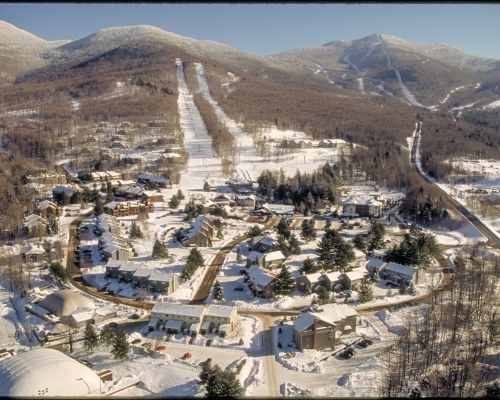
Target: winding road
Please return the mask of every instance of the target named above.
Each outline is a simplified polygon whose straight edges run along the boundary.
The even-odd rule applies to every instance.
[[[451,206],[456,213],[460,214],[473,225],[486,237],[492,246],[498,249],[500,248],[500,238],[493,232],[478,218],[465,207],[440,187],[435,180],[424,172],[421,167],[419,150],[422,131],[422,122],[417,120],[417,127],[413,136],[413,144],[411,150],[410,161],[410,165],[418,171],[426,180],[434,185],[440,192],[442,196],[448,199]]]

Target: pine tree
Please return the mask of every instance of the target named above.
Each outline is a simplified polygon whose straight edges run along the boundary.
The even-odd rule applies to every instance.
[[[301,225],[301,237],[304,241],[309,242],[316,239],[317,236],[316,231],[314,228],[314,221],[315,220],[311,219],[310,220],[304,219]]]
[[[204,259],[201,253],[198,249],[199,248],[195,247],[191,249],[189,254],[187,260],[186,264],[192,264],[195,270],[196,269],[204,266]]]
[[[169,199],[168,206],[173,209],[175,209],[174,210],[178,208],[180,204],[180,202],[179,198],[175,195],[174,194],[170,200]]]
[[[379,249],[384,247],[384,241],[385,229],[383,223],[376,221],[374,221],[370,232],[368,240],[367,249],[370,253],[374,250]]]
[[[104,213],[104,211],[101,198],[99,192],[98,194],[97,190],[94,190],[93,192],[95,205],[94,210],[96,215],[100,215]]]
[[[110,327],[106,324],[101,331],[99,335],[99,345],[103,345],[108,348],[111,346],[114,340],[114,334]]]
[[[311,257],[307,257],[303,262],[303,264],[301,270],[304,274],[314,273],[314,272],[318,271],[319,268],[318,267],[314,262],[314,261],[309,258]]]
[[[242,256],[241,251],[239,245],[237,246],[236,255],[236,260],[238,263],[242,261]]]
[[[167,249],[163,243],[158,239],[156,239],[153,247],[152,256],[153,260],[156,260],[163,259],[167,258],[169,254]]]
[[[378,282],[380,280],[379,273],[378,269],[374,268],[373,268],[370,273],[370,281],[373,282]]]
[[[291,231],[288,223],[286,219],[282,218],[279,222],[276,227],[276,230],[278,234],[278,236],[282,237],[285,239],[289,239],[291,235]]]
[[[209,191],[210,190],[210,186],[208,182],[206,181],[205,181],[203,186],[203,190],[205,191]]]
[[[301,253],[301,248],[298,240],[295,234],[292,233],[289,238],[288,241],[288,245],[291,255],[300,255]]]
[[[84,330],[83,341],[83,346],[84,350],[92,354],[94,349],[99,345],[98,340],[99,338],[95,330],[94,325],[93,325],[89,322],[87,322],[87,323]]]
[[[181,201],[185,199],[185,195],[183,193],[181,189],[179,189],[176,196],[179,201]]]
[[[325,304],[329,304],[330,302],[331,295],[330,292],[327,291],[325,287],[321,286],[318,296],[318,303],[322,305]]]
[[[249,231],[247,235],[251,238],[256,237],[262,235],[262,232],[259,226],[258,225],[254,225]]]
[[[365,240],[361,234],[356,234],[353,240],[353,244],[355,248],[359,250],[364,252],[366,248],[366,244]]]
[[[351,245],[344,240],[337,231],[328,228],[317,247],[317,251],[319,255],[319,261],[324,270],[328,270],[343,271],[351,261],[355,260],[355,255]]]
[[[242,396],[244,391],[235,372],[228,369],[222,370],[219,365],[215,365],[208,374],[208,378],[206,380],[205,388],[207,397],[225,397],[234,398]]]
[[[181,275],[181,279],[184,281],[188,281],[193,275],[195,271],[192,265],[186,264],[182,270]]]
[[[209,377],[212,373],[212,360],[213,359],[209,358],[203,363],[202,370],[199,375],[200,383],[200,384],[205,385],[207,382]]]
[[[224,294],[222,286],[219,282],[220,281],[216,281],[214,286],[213,295],[213,299],[217,301],[222,301],[224,297]]]
[[[127,340],[126,332],[120,331],[115,336],[112,345],[111,353],[115,359],[118,359],[122,361],[128,357],[128,353],[130,349],[130,346]]]
[[[140,228],[136,222],[137,221],[132,221],[132,223],[130,227],[129,236],[130,239],[140,239],[144,237],[144,236]]]
[[[366,282],[361,285],[361,287],[359,293],[359,300],[363,303],[373,300],[373,289],[371,285],[367,282]]]
[[[288,270],[284,264],[275,279],[274,291],[278,294],[287,294],[292,292],[295,288],[295,283],[293,278]]]

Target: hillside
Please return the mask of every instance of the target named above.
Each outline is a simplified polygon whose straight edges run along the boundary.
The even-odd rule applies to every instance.
[[[461,156],[498,157],[500,120],[499,61],[467,56],[452,46],[415,44],[387,35],[376,34],[358,40],[330,42],[316,48],[296,49],[265,58],[233,49],[223,44],[184,37],[149,26],[107,28],[76,41],[48,42],[7,23],[0,23],[0,69],[2,88],[0,95],[0,130],[3,164],[14,156],[21,162],[15,177],[4,168],[0,177],[5,184],[5,198],[18,205],[30,197],[19,188],[23,176],[38,168],[50,170],[57,160],[69,159],[80,168],[89,169],[124,167],[129,161],[115,161],[119,154],[139,151],[147,162],[134,168],[155,168],[165,176],[177,180],[186,158],[177,166],[157,155],[169,146],[185,148],[185,133],[180,123],[178,61],[182,60],[188,86],[195,98],[195,106],[213,126],[212,147],[231,142],[218,136],[222,132],[231,135],[219,122],[210,104],[201,100],[197,94],[195,75],[199,64],[203,66],[210,95],[227,116],[250,135],[255,146],[267,142],[260,133],[264,127],[275,127],[282,130],[294,130],[314,139],[340,138],[358,145],[349,162],[351,170],[365,171],[368,178],[390,187],[409,187],[420,179],[409,169],[406,138],[411,135],[417,118],[423,121],[424,135],[422,142],[423,167],[442,177],[451,171],[443,161],[447,158]],[[126,129],[120,127],[125,121],[131,126]]]

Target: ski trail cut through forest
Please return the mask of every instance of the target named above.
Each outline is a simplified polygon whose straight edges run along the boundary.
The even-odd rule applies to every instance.
[[[208,133],[201,116],[188,89],[185,81],[184,70],[182,63],[180,59],[176,59],[177,75],[179,96],[178,97],[178,104],[181,128],[184,134],[184,145],[186,150],[189,154],[189,159],[186,171],[181,174],[181,180],[180,184],[183,189],[197,189],[202,188],[205,181],[211,183],[216,179],[223,179],[222,165],[221,161],[212,148],[212,140]]]

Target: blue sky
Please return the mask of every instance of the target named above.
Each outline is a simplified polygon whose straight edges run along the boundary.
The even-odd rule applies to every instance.
[[[447,43],[458,47],[468,54],[500,59],[500,3],[470,4],[401,4],[283,3],[249,3],[245,4],[181,3],[87,3],[0,3],[0,19],[17,26],[47,40],[79,39],[105,27],[146,24],[156,26],[167,31],[201,40],[215,40],[240,50],[262,55],[267,55],[294,48],[318,46],[333,40],[357,39],[375,33],[393,34],[409,41],[424,43]]]

